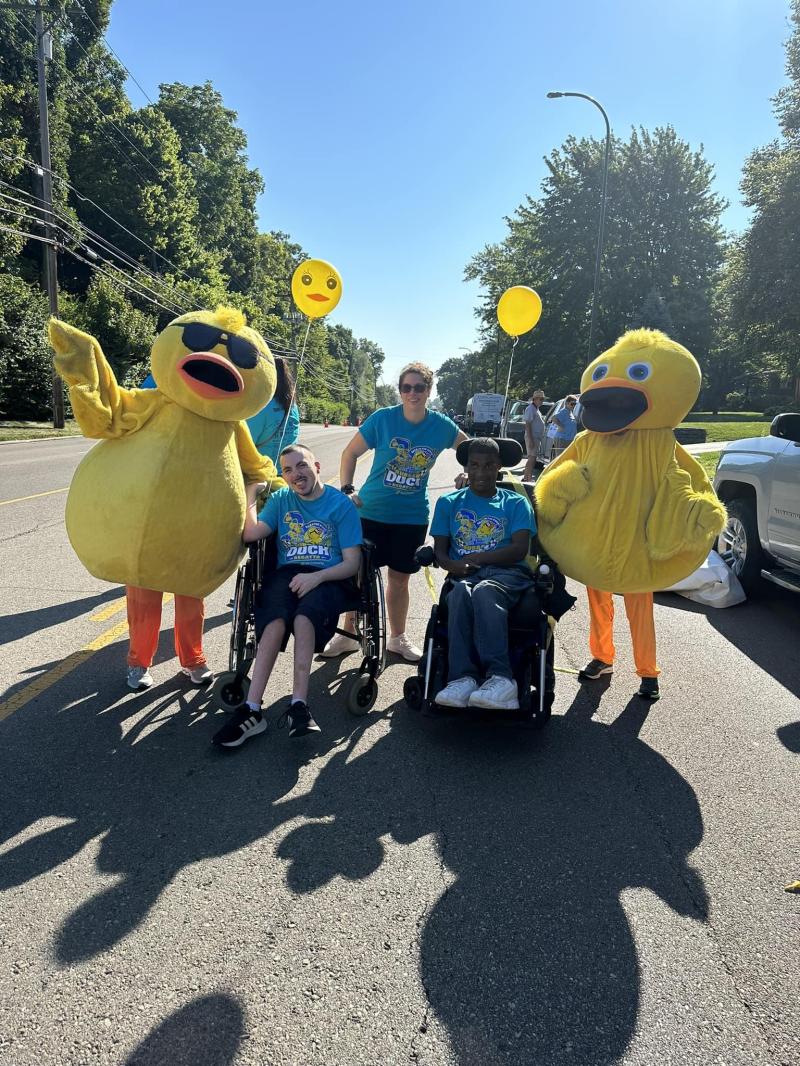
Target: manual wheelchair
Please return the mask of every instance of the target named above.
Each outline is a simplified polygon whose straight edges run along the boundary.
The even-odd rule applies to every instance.
[[[248,675],[256,654],[255,602],[265,575],[276,567],[277,557],[275,534],[248,545],[248,557],[238,570],[233,604],[228,671],[217,676],[211,697],[222,710],[233,712],[243,705],[247,697]],[[347,692],[346,707],[354,715],[366,715],[374,705],[378,694],[377,679],[384,670],[386,655],[386,614],[383,584],[380,570],[373,565],[374,545],[366,540],[361,546],[361,564],[354,580],[353,598],[346,609],[355,613],[357,635],[363,657],[359,673]],[[290,634],[288,630],[281,650],[285,650]]]
[[[556,621],[577,602],[566,590],[564,579],[553,562],[533,542],[532,549],[538,553],[532,586],[510,612],[508,640],[511,666],[518,689],[520,707],[518,711],[488,712],[494,715],[511,716],[537,728],[544,726],[551,716],[555,692],[554,647],[553,632]],[[423,656],[418,665],[417,674],[406,679],[403,692],[405,702],[410,708],[437,715],[464,715],[465,709],[455,711],[436,705],[435,696],[448,682],[448,645],[447,600],[454,581],[447,576],[438,603],[433,606],[425,635]],[[533,506],[532,486],[522,483],[506,472],[520,463],[522,450],[518,442],[512,439],[494,438],[499,444],[502,467],[497,487],[526,492]],[[426,545],[417,550],[416,559],[421,566],[435,565],[433,547]],[[461,443],[457,451],[457,460],[465,466],[469,441]]]

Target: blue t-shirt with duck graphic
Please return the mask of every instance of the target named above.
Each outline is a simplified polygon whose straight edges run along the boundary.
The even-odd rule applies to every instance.
[[[449,536],[449,557],[456,561],[473,553],[496,550],[510,545],[515,532],[526,529],[532,535],[536,533],[536,524],[533,511],[527,498],[513,490],[498,489],[494,496],[488,498],[475,495],[468,487],[438,498],[430,531],[432,536]]]
[[[375,452],[371,470],[365,483],[358,491],[362,517],[385,523],[415,525],[427,524],[430,512],[427,488],[429,473],[439,454],[453,445],[459,431],[454,421],[438,412],[428,410],[424,419],[418,423],[410,422],[404,418],[402,405],[376,410],[359,429],[366,442]]]
[[[329,568],[343,561],[342,549],[360,545],[363,539],[360,521],[355,505],[347,496],[331,486],[325,486],[323,493],[315,500],[306,500],[287,486],[270,495],[258,516],[259,520],[269,526],[276,536],[278,560],[278,568],[295,565]]]

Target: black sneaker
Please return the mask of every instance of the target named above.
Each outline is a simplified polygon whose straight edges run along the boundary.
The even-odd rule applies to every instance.
[[[598,659],[593,659],[586,667],[579,671],[578,678],[582,681],[599,679],[603,675],[609,675],[613,673],[613,665],[604,662]]]
[[[659,683],[657,677],[643,677],[637,694],[641,697],[653,701],[660,699]]]
[[[300,737],[315,732],[321,732],[320,728],[314,720],[305,702],[298,700],[291,704],[278,721],[279,727],[288,722],[289,732],[289,738]]]
[[[251,738],[265,732],[268,727],[261,711],[245,705],[234,713],[229,722],[213,736],[214,745],[230,748],[239,746]]]

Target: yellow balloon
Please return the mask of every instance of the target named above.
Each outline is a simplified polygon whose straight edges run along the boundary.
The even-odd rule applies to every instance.
[[[518,285],[507,289],[500,297],[497,307],[497,315],[500,326],[511,336],[516,337],[529,331],[537,324],[542,312],[542,302],[537,292],[530,287]]]
[[[300,264],[293,273],[291,284],[292,295],[298,309],[312,319],[321,318],[334,309],[340,300],[342,289],[342,282],[338,271],[330,263],[315,259],[310,259]]]

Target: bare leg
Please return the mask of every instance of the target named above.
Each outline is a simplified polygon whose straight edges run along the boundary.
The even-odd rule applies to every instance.
[[[405,632],[409,605],[409,593],[408,589],[410,574],[398,572],[388,568],[387,597],[386,595],[390,632],[390,637],[398,636]]]
[[[535,459],[528,457],[523,474],[523,481],[528,482],[532,480],[535,464]]]
[[[315,635],[314,628],[310,620],[305,615],[296,615],[294,622],[294,658],[293,699],[299,699],[307,702],[309,679],[315,643]]]
[[[248,696],[248,702],[260,705],[268,681],[279,653],[285,632],[285,623],[277,618],[266,626],[258,645],[256,657],[253,667]]]

